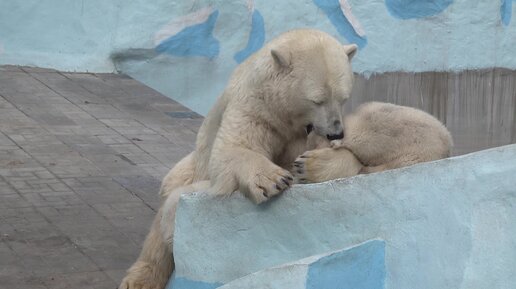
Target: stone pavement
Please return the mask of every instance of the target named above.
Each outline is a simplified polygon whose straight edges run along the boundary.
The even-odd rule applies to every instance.
[[[33,288],[116,288],[125,271],[136,258],[158,205],[158,191],[161,179],[174,164],[193,149],[196,133],[202,121],[201,117],[170,99],[126,76],[110,74],[68,73],[35,68],[4,66],[0,68],[0,288],[18,289]]]

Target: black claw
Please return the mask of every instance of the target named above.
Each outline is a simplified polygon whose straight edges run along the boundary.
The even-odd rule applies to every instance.
[[[277,185],[275,186],[278,191],[281,191],[281,187],[280,189],[279,185]]]
[[[299,169],[298,168],[297,173],[302,174],[303,172],[303,170]]]
[[[263,196],[267,198],[268,198],[268,194],[265,192],[263,192]]]
[[[301,178],[300,180],[299,178],[299,181],[304,182],[306,182],[306,179],[305,178]]]
[[[298,157],[300,158],[306,158],[306,156],[305,155],[301,155],[301,156]]]
[[[290,186],[289,182],[284,178],[281,179],[284,184],[288,186]]]
[[[287,179],[291,181],[293,181],[293,178],[291,176],[287,176]]]
[[[295,160],[294,165],[301,165],[302,163],[298,161],[296,161]]]

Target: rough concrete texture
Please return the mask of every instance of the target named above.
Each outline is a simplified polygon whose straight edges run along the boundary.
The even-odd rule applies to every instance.
[[[135,261],[159,203],[158,192],[161,179],[173,164],[193,149],[196,133],[202,119],[177,103],[136,81],[123,75],[65,73],[43,69],[0,66],[0,289],[116,288],[128,267]]]
[[[370,289],[384,289],[385,268],[384,264],[385,244],[382,240],[372,240],[350,248],[307,258],[257,272],[233,281],[225,285],[217,288],[224,289],[239,289],[243,288],[254,289],[262,289],[266,288],[271,289],[326,289],[337,288]]]
[[[207,283],[226,283],[251,273],[309,256],[334,250],[376,238],[386,240],[385,259],[386,272],[385,289],[461,288],[465,289],[495,288],[512,289],[516,283],[516,232],[514,225],[516,214],[516,144],[453,158],[370,175],[362,175],[347,179],[309,185],[297,185],[277,198],[258,207],[239,195],[224,199],[219,199],[200,193],[184,194],[178,206],[174,247],[177,278]]]

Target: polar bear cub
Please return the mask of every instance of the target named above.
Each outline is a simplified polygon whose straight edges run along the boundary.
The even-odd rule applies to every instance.
[[[449,132],[441,122],[429,114],[414,108],[379,102],[371,102],[360,105],[352,114],[346,116],[344,120],[344,127],[345,137],[341,140],[332,142],[333,148],[325,148],[308,151],[299,157],[294,163],[294,172],[300,183],[319,182],[352,176],[362,173],[371,173],[408,166],[413,164],[445,158],[449,156],[452,145],[452,138]]]

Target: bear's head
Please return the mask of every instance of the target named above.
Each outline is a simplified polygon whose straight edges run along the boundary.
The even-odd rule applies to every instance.
[[[343,105],[350,96],[352,88],[353,78],[350,61],[357,51],[356,44],[343,45],[330,35],[320,31],[307,29],[301,29],[284,33],[271,42],[269,46],[270,55],[276,75],[274,79],[274,90],[282,92],[279,96],[286,105],[282,105],[283,113],[288,114],[295,129],[305,129],[309,134],[312,130],[317,134],[331,140],[343,138],[343,127],[341,123],[343,116]]]

